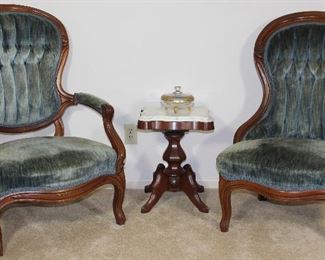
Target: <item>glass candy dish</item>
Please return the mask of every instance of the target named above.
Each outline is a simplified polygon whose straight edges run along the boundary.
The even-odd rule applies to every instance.
[[[181,86],[175,86],[175,91],[171,93],[162,95],[161,98],[161,102],[167,114],[177,116],[188,115],[191,113],[193,105],[194,105],[194,98],[192,95],[183,93],[181,90]]]

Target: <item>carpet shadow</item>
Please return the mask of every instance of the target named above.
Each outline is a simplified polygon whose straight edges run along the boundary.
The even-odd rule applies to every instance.
[[[232,218],[237,221],[252,220],[254,221],[254,217],[256,222],[261,221],[261,225],[266,222],[272,217],[272,221],[284,223],[287,226],[293,225],[294,223],[305,228],[306,226],[325,238],[325,227],[320,226],[320,222],[324,217],[322,209],[313,207],[313,205],[319,205],[323,203],[317,201],[306,204],[307,203],[297,204],[287,204],[271,201],[259,201],[254,193],[243,191],[246,195],[245,201],[239,205],[240,202],[235,202],[232,196],[232,210],[233,214]],[[239,198],[239,194],[237,194],[233,197],[235,197]],[[264,218],[265,221],[260,220],[260,218]],[[254,210],[255,214],[251,211]],[[272,214],[271,216],[268,214]]]

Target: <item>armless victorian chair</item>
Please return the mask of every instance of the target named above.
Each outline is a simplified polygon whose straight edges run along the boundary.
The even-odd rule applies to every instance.
[[[219,172],[219,193],[222,210],[222,218],[220,224],[221,231],[228,231],[231,214],[231,192],[236,189],[246,189],[257,193],[260,200],[268,199],[283,202],[296,202],[325,199],[325,34],[325,12],[302,12],[288,15],[278,18],[267,25],[258,36],[255,46],[254,56],[255,64],[263,86],[263,99],[258,111],[245,123],[238,129],[234,137],[234,144],[218,155],[217,160],[217,168]]]
[[[124,164],[125,154],[125,148],[113,126],[112,121],[114,111],[112,106],[106,102],[89,94],[79,93],[72,95],[64,91],[61,84],[62,73],[67,58],[69,45],[66,31],[62,23],[50,14],[34,8],[14,5],[0,5],[0,132],[7,133],[20,133],[34,131],[55,124],[55,136],[25,138],[0,144],[0,209],[17,202],[36,202],[44,203],[65,202],[74,200],[105,184],[113,184],[114,188],[113,209],[117,224],[124,224],[125,218],[122,208],[125,189]],[[104,129],[110,142],[111,146],[82,138],[72,137],[64,137],[64,127],[61,117],[69,106],[80,104],[90,107],[102,115]],[[1,238],[0,249],[0,255],[3,251]]]

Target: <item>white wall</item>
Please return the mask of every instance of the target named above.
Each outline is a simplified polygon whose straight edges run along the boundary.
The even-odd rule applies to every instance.
[[[184,138],[182,144],[187,153],[188,160],[196,171],[199,182],[211,188],[217,188],[217,178],[215,159],[218,153],[231,144],[235,130],[257,110],[261,99],[261,86],[254,68],[252,54],[255,40],[259,32],[268,22],[277,17],[292,12],[306,10],[325,10],[325,1],[296,0],[286,1],[247,0],[237,1],[170,1],[135,1],[44,1],[6,1],[6,3],[18,3],[32,6],[48,11],[60,19],[65,25],[70,38],[71,50],[64,78],[64,85],[70,93],[82,91],[95,94],[109,101],[116,108],[115,123],[118,132],[123,136],[123,123],[136,123],[141,108],[146,102],[153,101],[159,102],[161,94],[172,91],[174,85],[182,85],[185,92],[193,93],[197,103],[208,105],[215,120],[215,132],[211,134],[191,133]],[[138,133],[138,145],[127,145],[126,177],[128,188],[141,188],[151,181],[152,174],[166,146],[166,142],[161,133]],[[87,137],[106,142],[101,120],[94,112],[82,107],[69,110],[65,117],[67,134]]]

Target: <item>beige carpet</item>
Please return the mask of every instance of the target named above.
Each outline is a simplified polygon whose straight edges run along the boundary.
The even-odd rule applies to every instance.
[[[210,214],[199,213],[183,193],[166,193],[153,210],[147,214],[140,214],[140,207],[145,201],[148,195],[139,190],[128,190],[126,196],[124,207],[128,219],[124,226],[115,225],[111,206],[112,190],[102,189],[96,192],[90,197],[79,202],[63,206],[49,207],[38,207],[34,206],[14,207],[7,210],[2,214],[1,223],[3,231],[4,249],[4,259],[142,259],[314,259],[325,259],[325,202],[299,206],[287,206],[258,201],[251,193],[238,192],[233,195],[233,216],[229,233],[221,233],[218,228],[221,213],[216,190],[209,190],[202,194],[202,199],[210,206]]]

